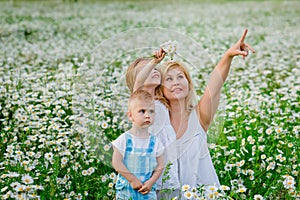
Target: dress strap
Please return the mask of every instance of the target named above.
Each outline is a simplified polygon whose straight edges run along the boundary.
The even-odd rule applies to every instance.
[[[149,153],[153,152],[155,143],[155,139],[156,139],[154,135],[151,135],[150,138],[148,147],[147,152]]]
[[[124,151],[129,152],[131,152],[133,150],[133,146],[132,137],[131,138],[130,134],[126,133],[126,150]]]

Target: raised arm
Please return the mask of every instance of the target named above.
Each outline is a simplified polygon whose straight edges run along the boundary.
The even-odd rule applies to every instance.
[[[143,186],[141,181],[135,176],[130,172],[124,164],[122,155],[116,147],[112,147],[114,148],[112,160],[112,164],[115,170],[125,178],[127,179],[130,184],[131,184],[132,188],[137,190],[141,188]]]
[[[139,73],[137,74],[133,89],[133,92],[137,90],[142,88],[146,79],[147,79],[152,70],[156,67],[155,66],[163,60],[166,54],[163,50],[162,48],[159,50],[154,52],[153,59],[143,67]]]
[[[248,55],[248,50],[255,53],[254,49],[248,44],[244,42],[247,34],[247,29],[245,29],[240,39],[230,48],[226,51],[224,55],[214,69],[210,75],[205,91],[197,106],[198,113],[200,122],[203,128],[207,131],[213,119],[219,104],[219,101],[221,93],[221,89],[228,75],[230,68],[231,63],[233,58],[240,55],[244,58]]]

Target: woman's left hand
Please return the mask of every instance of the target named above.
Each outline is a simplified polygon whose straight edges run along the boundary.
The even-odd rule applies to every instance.
[[[243,34],[240,39],[239,39],[237,43],[236,43],[230,48],[226,52],[228,56],[232,57],[240,55],[244,56],[242,57],[244,58],[249,55],[249,50],[253,53],[255,53],[255,51],[249,44],[245,42],[245,39],[248,31],[249,30],[245,29]]]

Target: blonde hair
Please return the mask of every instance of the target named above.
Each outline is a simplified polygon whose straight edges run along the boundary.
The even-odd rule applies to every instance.
[[[137,72],[136,67],[142,62],[146,62],[146,61],[150,62],[152,60],[149,58],[139,58],[135,60],[128,68],[126,72],[126,82],[127,86],[129,89],[131,93],[133,93],[134,85],[134,84],[136,80]]]
[[[139,100],[145,102],[153,102],[154,104],[154,99],[152,95],[148,92],[144,90],[137,90],[133,92],[130,96],[128,102],[128,109],[130,110],[133,105],[132,104],[135,100]]]
[[[171,69],[179,68],[179,70],[183,72],[188,82],[188,85],[189,89],[188,94],[185,100],[186,104],[186,110],[190,113],[193,109],[195,107],[197,98],[196,99],[196,94],[193,82],[192,81],[191,77],[187,69],[184,65],[185,64],[178,62],[174,62],[173,61],[164,63],[163,64],[160,69],[160,70],[162,77],[162,83],[165,78],[167,74],[168,71],[173,70]],[[161,101],[169,110],[170,108],[170,103],[168,99],[167,100],[163,93],[163,83],[159,88],[157,92],[157,99]]]

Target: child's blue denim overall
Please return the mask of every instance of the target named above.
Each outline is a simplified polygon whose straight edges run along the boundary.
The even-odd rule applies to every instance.
[[[136,176],[143,183],[149,179],[157,165],[156,157],[156,153],[154,152],[155,138],[154,136],[150,136],[149,143],[148,147],[144,148],[133,148],[132,138],[131,135],[126,133],[126,148],[124,158],[124,164],[130,172]],[[116,185],[116,199],[118,200],[122,199],[129,200],[127,199],[138,200],[156,200],[156,184],[153,185],[152,190],[148,194],[144,195],[133,189],[128,181],[123,176],[119,174]]]

